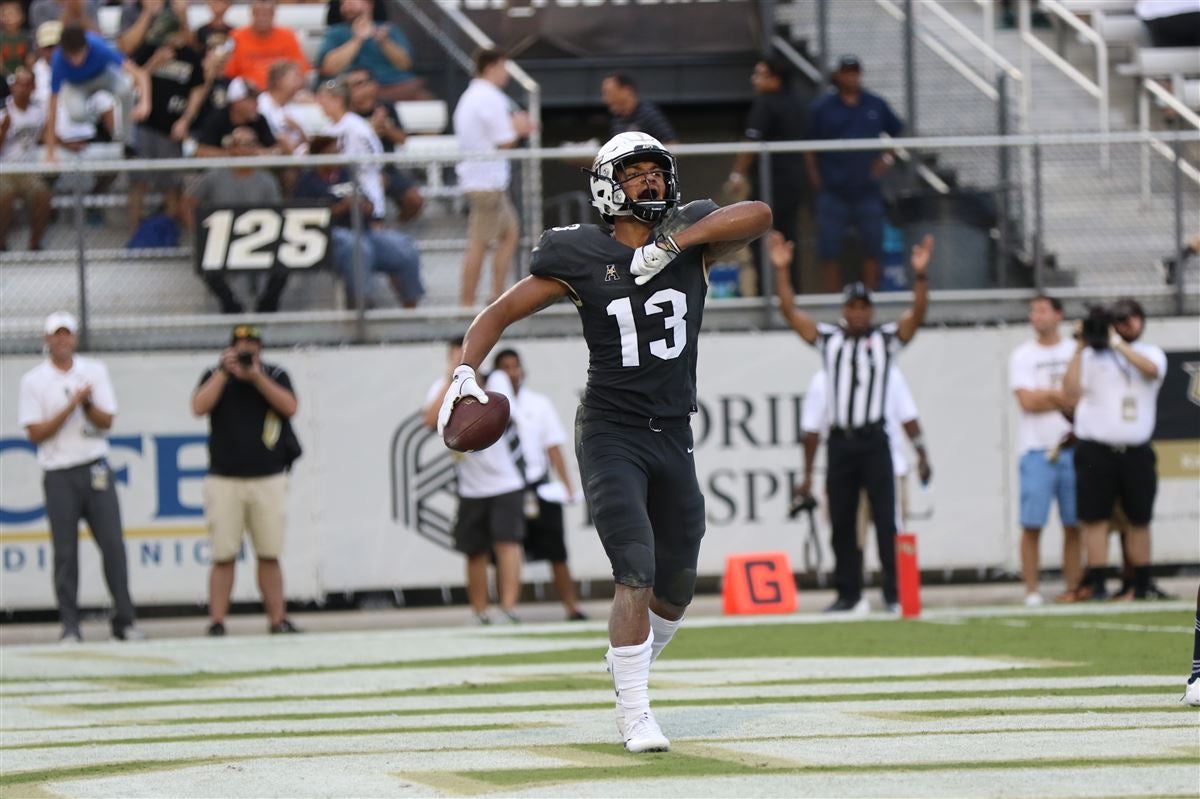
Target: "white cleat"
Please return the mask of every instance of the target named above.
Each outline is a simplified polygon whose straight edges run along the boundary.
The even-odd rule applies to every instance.
[[[651,711],[647,711],[624,718],[618,717],[618,726],[622,733],[625,749],[632,753],[657,752],[664,752],[669,751],[670,743],[663,733]]]
[[[1193,706],[1200,707],[1200,678],[1192,677],[1186,685],[1184,694],[1180,701],[1188,705]]]

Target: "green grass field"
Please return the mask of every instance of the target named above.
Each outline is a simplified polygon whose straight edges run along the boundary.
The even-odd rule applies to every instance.
[[[876,618],[842,622],[813,617],[689,620],[654,668],[651,699],[672,745],[671,753],[633,756],[621,748],[613,722],[611,685],[601,663],[605,634],[602,623],[495,629],[414,630],[146,642],[134,645],[10,646],[0,652],[0,796],[408,796],[453,795],[603,796],[628,794],[631,783],[648,796],[1197,796],[1200,792],[1200,713],[1178,703],[1191,654],[1192,610],[1182,603],[1113,609],[934,612],[917,621]]]

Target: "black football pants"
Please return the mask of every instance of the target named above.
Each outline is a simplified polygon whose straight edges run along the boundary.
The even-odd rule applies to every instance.
[[[839,598],[855,602],[861,597],[863,578],[863,556],[857,540],[857,516],[861,490],[866,489],[876,534],[883,577],[883,592],[885,603],[897,602],[895,567],[895,481],[887,433],[881,428],[857,436],[849,437],[832,430],[827,445],[827,465],[826,488],[832,528],[832,546],[835,556],[835,584]]]

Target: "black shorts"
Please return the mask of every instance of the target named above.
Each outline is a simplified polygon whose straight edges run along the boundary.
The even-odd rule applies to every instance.
[[[1079,440],[1075,446],[1074,461],[1076,476],[1077,511],[1079,520],[1085,522],[1098,522],[1111,518],[1118,498],[1130,523],[1138,527],[1150,524],[1157,487],[1156,454],[1149,444],[1116,449],[1094,441]]]
[[[535,518],[526,518],[526,536],[524,542],[525,557],[529,562],[546,560],[552,563],[561,563],[567,560],[564,537],[565,531],[563,504],[547,501],[538,497],[539,515]]]
[[[581,407],[576,418],[575,434],[576,452],[583,486],[597,532],[612,565],[614,582],[636,588],[652,586],[656,596],[676,606],[687,606],[693,596],[700,543],[705,531],[704,499],[699,488],[692,451],[694,446],[691,428],[686,424],[664,425],[662,431],[606,419],[603,414]]]
[[[492,497],[480,498],[460,498],[454,530],[455,549],[467,555],[477,555],[491,552],[495,543],[522,543],[526,530],[526,522],[523,510],[524,489]]]

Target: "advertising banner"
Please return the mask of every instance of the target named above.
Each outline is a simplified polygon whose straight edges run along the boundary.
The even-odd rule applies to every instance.
[[[308,600],[359,591],[462,585],[464,560],[449,545],[455,506],[453,460],[438,438],[421,424],[419,412],[431,387],[446,371],[444,345],[272,351],[268,325],[264,360],[287,368],[300,401],[294,425],[305,452],[291,473],[284,566],[288,597]],[[707,530],[698,571],[707,576],[722,574],[726,555],[783,550],[797,569],[832,570],[828,523],[817,508],[821,560],[806,541],[807,523],[787,518],[790,495],[802,467],[800,413],[804,387],[820,365],[816,352],[791,332],[703,334],[699,359],[699,411],[693,421],[697,470],[706,499]],[[1007,356],[1028,334],[1023,328],[923,330],[898,359],[919,407],[934,474],[927,489],[908,481],[908,531],[918,535],[922,569],[1017,570],[1016,403],[1007,386]],[[200,491],[207,461],[207,420],[192,417],[189,400],[204,370],[218,359],[216,353],[98,353],[110,372],[121,408],[109,440],[124,522],[133,594],[139,605],[205,603],[209,559]],[[1154,562],[1200,562],[1200,392],[1196,391],[1199,358],[1195,320],[1151,320],[1146,338],[1170,352],[1156,435],[1161,477],[1153,528]],[[35,358],[0,359],[0,609],[53,608],[52,557],[36,452],[16,423],[20,377],[38,362]],[[587,352],[581,338],[502,342],[521,353],[529,387],[549,396],[569,431],[586,378]],[[611,579],[608,563],[582,504],[567,509],[569,563],[578,579]],[[107,601],[96,547],[81,533],[81,603],[96,605]],[[247,543],[238,568],[235,599],[256,599],[253,556]],[[1055,519],[1042,536],[1044,565],[1060,563],[1062,534]],[[820,455],[814,492],[822,496]],[[877,562],[868,542],[868,569]]]

